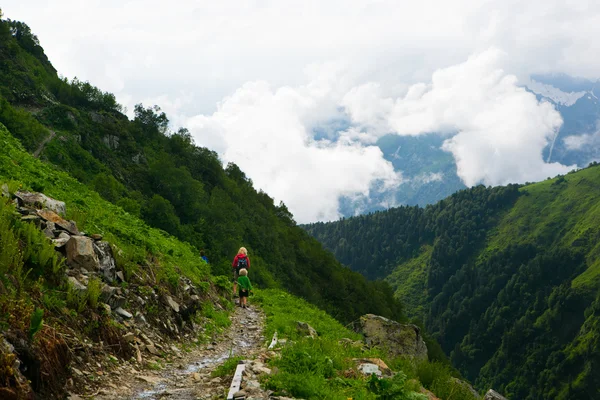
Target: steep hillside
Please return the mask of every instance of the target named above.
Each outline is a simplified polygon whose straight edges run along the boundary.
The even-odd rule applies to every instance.
[[[493,188],[478,187],[459,192],[436,204],[425,208],[401,208],[327,224],[317,224],[306,227],[345,263],[371,277],[384,278],[394,286],[398,297],[406,301],[408,314],[423,319],[428,330],[434,333],[456,366],[480,387],[491,385],[513,398],[541,399],[556,398],[572,399],[597,397],[600,383],[592,371],[600,359],[598,348],[598,308],[600,281],[600,246],[600,167],[595,164],[586,169],[550,180],[521,187]]]
[[[325,309],[341,320],[349,321],[368,311],[396,318],[401,318],[401,308],[386,283],[369,283],[360,275],[340,266],[333,256],[295,224],[293,217],[284,204],[275,205],[268,195],[253,188],[252,183],[236,165],[230,163],[225,169],[215,152],[195,146],[186,129],[171,131],[167,117],[158,107],[135,106],[133,121],[128,119],[112,94],[104,92],[86,82],[59,78],[30,29],[23,23],[3,20],[0,24],[0,65],[3,78],[0,83],[0,120],[28,151],[73,176],[89,190],[95,190],[106,200],[118,206],[106,217],[113,220],[122,214],[143,219],[147,224],[165,231],[182,241],[190,244],[195,252],[203,249],[209,258],[212,275],[229,275],[231,259],[242,244],[249,249],[254,282],[265,287],[283,287]],[[32,188],[55,190],[52,178],[46,176],[38,178]],[[20,171],[11,171],[3,175],[16,180],[14,174]],[[75,204],[76,208],[86,208],[86,201]],[[345,300],[351,292],[355,301]]]

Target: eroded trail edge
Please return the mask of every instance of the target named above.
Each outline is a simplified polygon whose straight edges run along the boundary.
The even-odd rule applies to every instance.
[[[110,387],[104,388],[93,398],[104,400],[129,399],[160,399],[164,398],[182,400],[224,398],[230,383],[228,378],[211,377],[211,373],[229,358],[238,356],[247,359],[251,359],[265,349],[265,339],[263,332],[265,317],[259,308],[254,306],[244,309],[237,307],[231,316],[232,323],[230,327],[213,342],[194,349],[188,353],[181,353],[172,363],[157,371],[147,370],[139,370],[131,366],[123,366],[117,379],[111,382]]]

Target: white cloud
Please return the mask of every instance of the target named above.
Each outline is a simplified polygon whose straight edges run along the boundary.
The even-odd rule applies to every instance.
[[[412,181],[420,185],[423,184],[427,184],[433,182],[440,182],[444,179],[444,174],[440,172],[434,173],[435,172],[431,172],[429,173],[425,173],[412,178]]]
[[[395,173],[391,164],[383,159],[381,151],[376,146],[364,146],[351,138],[333,142],[325,140],[315,141],[311,133],[311,125],[317,111],[331,103],[333,94],[328,82],[314,82],[297,88],[287,87],[273,88],[265,82],[254,82],[248,83],[220,103],[216,112],[211,115],[197,115],[186,123],[198,143],[218,150],[225,162],[234,161],[252,179],[256,187],[263,189],[277,200],[284,200],[299,222],[336,219],[340,216],[338,208],[340,196],[368,196],[378,182],[383,191],[401,183],[401,176]]]
[[[391,131],[401,135],[418,135],[434,132],[453,136],[444,143],[443,148],[453,154],[457,164],[457,173],[468,187],[482,182],[487,185],[493,185],[540,180],[546,177],[566,172],[572,168],[556,163],[545,163],[542,157],[542,151],[554,138],[562,122],[560,115],[550,103],[537,101],[533,94],[518,86],[516,77],[505,73],[501,68],[506,55],[497,49],[491,49],[470,57],[466,62],[435,71],[430,83],[419,83],[410,87],[405,96],[394,99],[378,99],[375,94],[377,87],[369,83],[349,93],[353,100],[344,102],[353,122],[366,127],[372,127],[379,132]],[[376,104],[376,113],[365,107],[364,103]],[[357,99],[361,94],[366,100]],[[387,130],[380,127],[387,123]]]
[[[183,0],[167,4],[157,0],[89,0],[84,3],[78,0],[5,0],[1,6],[7,17],[28,22],[60,74],[85,80],[112,92],[130,109],[142,100],[148,107],[155,102],[167,112],[174,125],[188,125],[199,143],[219,152],[225,161],[234,161],[252,178],[256,185],[278,199],[283,199],[300,221],[336,218],[339,196],[361,197],[381,180],[392,186],[400,181],[373,143],[386,132],[408,135],[436,132],[449,135],[444,147],[456,158],[459,174],[467,185],[531,181],[566,171],[566,165],[543,163],[541,152],[561,123],[557,112],[517,86],[517,79],[536,73],[563,72],[595,79],[600,68],[600,3],[583,0],[505,0],[423,0],[419,1],[373,0],[290,1],[286,0],[233,1]],[[312,130],[345,118],[351,126],[331,127],[325,136],[338,142],[316,141]],[[493,49],[502,48],[508,57]]]

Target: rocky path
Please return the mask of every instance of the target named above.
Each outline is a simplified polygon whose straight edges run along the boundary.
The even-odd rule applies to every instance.
[[[212,378],[210,373],[226,361],[230,357],[240,356],[246,359],[252,359],[264,351],[265,339],[263,335],[264,316],[258,307],[252,306],[248,309],[236,308],[231,317],[232,321],[232,326],[216,340],[210,344],[200,346],[188,353],[180,353],[179,357],[172,363],[157,371],[147,370],[137,370],[131,367],[129,371],[122,371],[117,378],[109,383],[107,387],[100,391],[93,398],[98,400],[149,399],[196,400],[205,399],[225,399],[231,380],[227,378]]]

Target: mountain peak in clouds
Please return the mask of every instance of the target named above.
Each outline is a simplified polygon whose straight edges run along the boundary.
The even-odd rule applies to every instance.
[[[532,74],[531,79],[540,83],[553,86],[555,88],[567,93],[578,92],[583,92],[592,90],[598,81],[593,81],[586,78],[571,76],[565,73],[553,73],[551,74]]]

